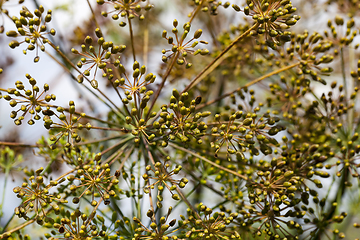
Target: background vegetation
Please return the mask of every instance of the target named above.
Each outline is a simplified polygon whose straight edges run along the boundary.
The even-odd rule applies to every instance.
[[[360,236],[358,220],[360,150],[359,127],[360,120],[359,97],[360,64],[357,38],[360,2],[354,0],[322,1],[256,0],[223,2],[212,0],[106,0],[70,2],[56,1],[42,3],[35,0],[0,0],[1,18],[0,99],[9,106],[1,111],[2,133],[0,144],[0,167],[3,187],[0,209],[0,238],[15,239],[45,238],[50,239],[312,239],[354,239]],[[31,128],[44,136],[32,143],[23,137]],[[14,195],[20,200],[12,213],[5,208]],[[13,178],[17,186],[10,192],[6,190]],[[8,125],[4,117],[13,119],[15,129]]]

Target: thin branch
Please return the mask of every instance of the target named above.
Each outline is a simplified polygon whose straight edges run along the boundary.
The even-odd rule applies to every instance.
[[[218,56],[201,71],[192,81],[182,92],[182,93],[187,91],[197,84],[202,80],[220,64],[225,58],[226,57],[223,57],[233,46],[246,37],[251,33],[251,31],[257,28],[259,24],[257,23],[250,28],[238,37],[223,50]]]
[[[228,93],[222,95],[215,99],[203,104],[198,106],[198,109],[201,108],[205,107],[214,103],[235,93],[244,88],[246,88],[259,82],[267,78],[280,73],[284,71],[288,70],[297,66],[301,63],[299,62],[298,62],[280,69],[274,71],[264,75],[232,91]]]
[[[179,146],[173,143],[169,142],[169,145],[180,150],[188,153],[210,164],[218,168],[234,175],[237,176],[242,179],[247,181],[249,180],[248,177],[247,177],[236,172],[220,165],[215,163],[208,159],[200,155],[185,148]]]

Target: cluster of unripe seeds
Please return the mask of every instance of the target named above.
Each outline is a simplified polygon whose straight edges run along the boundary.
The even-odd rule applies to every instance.
[[[22,187],[16,187],[12,190],[17,196],[17,197],[22,199],[23,201],[21,205],[15,209],[15,214],[21,218],[27,220],[30,218],[26,215],[32,211],[35,211],[36,219],[37,223],[41,225],[48,220],[46,216],[51,209],[56,212],[59,208],[58,204],[66,204],[67,200],[62,198],[60,194],[54,194],[50,193],[50,189],[57,186],[66,179],[62,179],[59,181],[53,180],[46,186],[44,182],[44,178],[41,174],[44,170],[44,168],[40,168],[35,171],[27,172],[27,175],[30,175],[29,179],[20,186]]]
[[[166,188],[170,192],[174,200],[180,200],[180,196],[173,192],[180,188],[184,188],[188,182],[188,179],[185,177],[179,180],[175,180],[173,177],[174,175],[178,175],[182,168],[181,166],[178,166],[174,169],[170,171],[168,169],[170,166],[169,162],[164,164],[157,162],[154,166],[155,169],[152,168],[151,165],[146,166],[146,173],[142,176],[145,181],[146,186],[144,190],[145,193],[149,193],[156,186],[159,192],[163,192]],[[158,195],[158,201],[161,202],[163,201],[163,198]]]
[[[201,6],[201,11],[210,13],[212,15],[217,15],[218,13],[217,11],[220,6],[226,8],[227,8],[230,6],[230,2],[227,1],[225,2],[213,0],[192,0],[193,4],[196,6],[202,5]]]
[[[19,46],[23,43],[27,43],[28,45],[27,49],[23,50],[23,53],[26,54],[28,49],[30,51],[36,50],[36,57],[34,58],[34,62],[38,62],[40,58],[38,55],[38,49],[44,52],[45,50],[45,44],[49,41],[46,37],[47,34],[55,35],[55,30],[53,29],[48,30],[46,23],[50,22],[52,18],[52,11],[48,10],[46,14],[43,6],[39,6],[32,14],[25,6],[20,12],[20,17],[12,17],[12,19],[17,28],[17,31],[12,30],[7,32],[6,35],[10,37],[18,37],[22,36],[26,38],[20,42],[16,40],[11,41],[9,45],[11,48],[15,48]]]
[[[280,44],[280,42],[289,41],[290,32],[286,30],[291,26],[295,25],[300,18],[300,16],[293,14],[297,11],[296,7],[293,7],[290,0],[276,1],[272,1],[268,0],[264,1],[255,0],[257,1],[250,0],[246,0],[247,6],[242,9],[234,3],[232,6],[236,11],[243,11],[245,15],[250,15],[256,23],[258,27],[255,34],[265,34],[269,46],[273,47]]]
[[[41,119],[41,115],[42,111],[46,110],[50,104],[49,102],[56,100],[56,96],[53,94],[45,94],[49,89],[49,85],[44,83],[43,91],[40,91],[40,88],[36,85],[37,81],[32,77],[28,74],[25,75],[31,85],[31,89],[26,89],[22,81],[15,81],[15,88],[1,89],[0,88],[0,92],[8,93],[2,97],[9,102],[10,106],[14,108],[20,105],[20,108],[11,112],[10,116],[14,121],[15,125],[20,125],[25,118],[28,113],[31,115],[31,119],[27,121],[29,125],[33,125],[36,121]]]
[[[71,49],[72,53],[82,56],[80,60],[77,64],[78,67],[81,68],[86,65],[90,65],[82,74],[77,77],[78,82],[82,84],[84,77],[90,76],[91,72],[90,72],[94,67],[94,72],[93,77],[90,81],[91,86],[95,89],[97,89],[99,85],[96,79],[95,80],[98,68],[103,71],[102,77],[107,77],[110,81],[114,78],[113,69],[119,67],[120,63],[118,54],[124,51],[126,47],[125,45],[121,45],[117,46],[112,42],[106,42],[99,28],[95,29],[95,33],[98,38],[96,45],[93,43],[93,39],[88,35],[84,40],[85,44],[81,45],[81,52],[75,49]]]
[[[129,21],[134,18],[138,16],[139,20],[144,20],[145,18],[144,14],[141,13],[143,10],[148,11],[153,8],[153,5],[150,3],[145,4],[141,4],[149,1],[147,0],[119,0],[115,1],[111,0],[97,0],[98,5],[112,5],[114,10],[108,11],[110,12],[103,11],[101,14],[105,17],[106,17],[110,14],[111,15],[113,20],[117,20],[121,17],[128,18]],[[126,23],[122,21],[119,24],[120,27],[125,27]]]
[[[117,197],[115,190],[116,190],[119,182],[118,177],[120,176],[120,172],[117,172],[113,175],[110,174],[110,169],[108,164],[104,164],[102,165],[93,165],[95,166],[87,165],[83,165],[77,170],[75,175],[70,175],[66,178],[69,182],[73,183],[69,188],[76,197],[73,198],[73,203],[78,204],[83,196],[87,196],[91,195],[92,197],[91,205],[95,207],[99,204],[94,198],[99,196],[103,200],[105,205],[110,204],[110,197]],[[95,161],[99,160],[101,156],[99,154],[95,156]],[[73,184],[79,181],[79,185]],[[82,191],[82,193],[78,193]]]
[[[181,65],[185,64],[186,68],[190,68],[192,65],[186,58],[189,54],[196,55],[198,54],[205,55],[209,53],[209,50],[205,49],[201,49],[193,50],[199,43],[206,44],[208,43],[205,41],[197,41],[196,39],[200,38],[202,34],[202,30],[198,29],[194,34],[193,38],[186,40],[187,37],[190,31],[191,26],[190,23],[185,23],[183,26],[183,31],[184,31],[182,35],[178,34],[178,21],[175,19],[173,22],[173,27],[172,32],[176,37],[167,36],[167,32],[165,29],[162,34],[162,37],[168,41],[168,44],[172,45],[172,49],[168,50],[163,49],[162,52],[163,54],[162,61],[166,63],[168,59],[174,57],[178,65]],[[170,52],[171,54],[167,56],[164,54]]]

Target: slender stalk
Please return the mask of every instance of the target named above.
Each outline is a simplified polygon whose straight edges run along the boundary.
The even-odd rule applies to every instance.
[[[199,220],[200,218],[200,216],[199,215],[192,205],[185,196],[177,185],[176,186],[176,190],[181,198],[191,210],[195,213],[198,218]],[[153,164],[154,165],[155,165],[155,161],[149,148],[148,144],[144,141],[145,147],[147,151],[149,157]]]
[[[132,23],[130,18],[128,18],[129,26],[130,37],[132,50],[133,57],[134,63],[136,60],[136,56],[135,52],[134,39],[133,32]]]
[[[190,25],[191,23],[194,19],[195,17],[198,13],[202,7],[202,6],[205,1],[201,1],[201,4],[199,4],[191,16],[189,21]]]
[[[172,70],[177,59],[179,55],[179,52],[176,52],[173,57],[171,63],[167,69],[165,73],[161,83],[157,91],[150,107],[146,117],[146,121],[148,120],[152,109],[155,103],[161,92],[162,88],[163,88],[166,81],[166,80],[170,74],[171,70]]]
[[[59,50],[52,42],[48,41],[48,43],[69,65],[80,74],[82,74],[80,70],[68,59],[66,55]],[[121,111],[114,102],[109,99],[100,89],[97,89],[98,92],[108,101],[114,106],[117,111],[121,112]],[[86,76],[85,78],[89,83],[90,81]]]
[[[349,92],[351,85],[350,83],[348,86],[348,82],[346,77],[345,64],[344,47],[341,47],[340,51],[341,59],[341,67],[343,82],[345,94],[346,98],[349,99]],[[348,141],[349,136],[350,138],[352,127],[352,121],[353,117],[351,116],[353,110],[351,109],[349,114],[345,115],[347,116],[347,126],[346,135]]]
[[[342,46],[340,50],[341,59],[341,63],[342,75],[344,87],[345,92],[345,96],[348,96],[348,86],[346,78],[345,65],[344,53],[344,49]]]
[[[178,186],[176,184],[176,190],[179,195],[181,198],[186,204],[195,214],[198,219],[201,219],[200,215],[198,213],[193,206],[188,200],[184,194],[182,192]]]
[[[9,146],[24,147],[36,148],[37,147],[42,147],[42,145],[37,145],[39,144],[34,145],[22,143],[10,142],[6,142],[0,141],[0,146]]]
[[[8,168],[10,167],[6,167],[5,172],[5,176],[3,188],[3,194],[0,207],[0,219],[1,219],[3,215],[3,211],[5,196],[7,194],[5,194],[7,183],[8,178],[10,169]]]
[[[339,203],[343,198],[345,196],[346,186],[346,182],[350,180],[349,179],[351,176],[349,169],[344,167],[341,179],[339,185],[337,193],[332,202],[329,202],[330,209],[326,210],[325,209],[324,219],[321,221],[329,224],[321,228],[319,228],[315,235],[312,239],[322,239],[322,235],[327,233],[325,232],[330,224],[329,222],[335,214],[336,212],[336,207],[333,207],[334,205]]]
[[[84,145],[96,143],[103,142],[119,138],[123,137],[120,135],[116,136],[115,136],[104,138],[98,139],[90,141],[77,143],[74,144],[75,146],[79,146]]]
[[[234,45],[246,37],[251,33],[251,31],[257,28],[259,24],[257,23],[250,28],[242,34],[239,36],[222,51],[219,55],[202,70],[192,81],[182,92],[185,92],[192,88],[192,87],[196,85],[202,80],[211,72],[225,59],[224,56]]]
[[[73,80],[77,81],[77,78],[71,73],[70,69],[69,69],[62,63],[51,54],[47,51],[45,51],[46,54],[62,67],[65,71],[69,73],[69,74]],[[83,86],[97,98],[102,102],[110,108],[108,109],[112,109],[112,107],[105,101],[101,98],[93,91],[87,86],[83,84],[80,84]],[[116,113],[115,110],[114,112]]]
[[[91,129],[105,130],[110,131],[118,131],[128,133],[126,132],[130,131],[124,128],[118,129],[120,128],[114,128],[98,127],[92,126]]]
[[[106,153],[112,149],[115,148],[120,145],[127,142],[133,138],[135,137],[132,136],[130,136],[124,139],[119,142],[118,142],[110,147],[101,152],[102,155]]]
[[[169,145],[180,150],[188,153],[216,167],[227,172],[239,177],[240,178],[247,181],[249,180],[248,177],[247,177],[236,172],[220,165],[215,163],[204,157],[200,155],[185,148],[179,146],[173,143],[169,142]]]
[[[14,217],[15,215],[15,211],[6,223],[3,228],[4,231],[8,226]]]
[[[118,169],[120,171],[121,171],[126,161],[126,159],[127,161],[129,157],[133,151],[135,147],[134,145],[133,145],[124,157]],[[109,165],[111,165],[113,162],[117,157],[116,156]],[[118,156],[120,156],[119,154]]]
[[[5,238],[9,236],[13,233],[33,223],[36,219],[37,218],[33,218],[20,225],[0,235],[0,239],[1,239]]]
[[[144,31],[144,44],[143,61],[145,66],[147,66],[148,60],[149,44],[149,31],[147,27]]]
[[[87,0],[87,2],[92,14],[96,27],[100,29],[100,26],[97,20],[96,21],[96,16],[94,11],[89,1],[90,0]]]
[[[301,63],[297,62],[299,63],[295,63],[269,73],[262,76],[230,92],[222,95],[215,99],[203,104],[198,106],[198,108],[202,108],[212,104],[225,98],[237,92],[243,88],[246,88],[259,82],[267,78],[280,73],[284,71],[288,70],[295,67],[299,65]]]

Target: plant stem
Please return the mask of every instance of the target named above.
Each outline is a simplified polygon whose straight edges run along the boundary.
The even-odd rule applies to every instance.
[[[178,186],[176,184],[176,190],[179,195],[181,198],[186,204],[195,214],[198,219],[201,219],[200,215],[198,213],[193,206],[188,200],[184,194],[182,192]]]
[[[100,25],[98,23],[96,19],[96,16],[94,11],[89,1],[90,0],[87,0],[87,2],[93,16],[96,27],[100,29]]]
[[[24,223],[4,233],[0,235],[0,239],[5,238],[9,236],[13,233],[33,223],[36,219],[37,218],[33,218]]]
[[[191,210],[195,213],[198,218],[199,220],[200,218],[200,216],[199,215],[192,205],[185,196],[177,185],[176,186],[176,190],[181,198]],[[149,148],[148,144],[144,141],[143,141],[145,145],[145,147],[148,153],[148,155],[153,165],[155,165],[155,161]]]
[[[173,57],[171,63],[167,69],[165,73],[161,83],[157,91],[150,107],[146,117],[146,123],[149,118],[151,111],[156,101],[160,94],[162,89],[164,86],[166,80],[170,74],[171,71],[174,66],[175,63],[179,55],[179,52],[176,52]]]
[[[189,21],[190,25],[191,23],[194,19],[197,14],[200,10],[202,6],[203,2],[204,2],[206,1],[201,1],[201,4],[199,4],[191,16],[191,17]]]
[[[6,229],[14,217],[15,215],[15,213],[12,214],[12,215],[6,223],[3,228],[3,231]]]
[[[295,63],[269,73],[262,76],[230,92],[222,95],[215,99],[203,104],[198,106],[198,108],[202,108],[212,104],[235,93],[243,88],[246,88],[259,82],[267,78],[280,73],[284,71],[288,70],[297,66],[301,63],[299,62],[297,63]]]
[[[342,75],[344,87],[345,92],[345,96],[348,96],[348,87],[346,78],[345,65],[344,53],[344,49],[342,46],[340,50],[341,59],[341,63]]]
[[[341,47],[340,51],[341,59],[341,66],[343,82],[344,86],[345,96],[347,99],[350,99],[349,92],[352,86],[350,85],[349,87],[346,77],[345,66],[344,47]],[[352,132],[352,121],[353,119],[351,115],[352,115],[353,111],[354,110],[350,109],[351,112],[347,115],[347,123],[346,136],[348,141],[349,139],[349,138]]]
[[[30,147],[32,148],[41,147],[41,145],[32,145],[23,143],[9,142],[0,142],[0,146],[9,146],[24,147]]]
[[[149,44],[149,31],[147,27],[144,31],[144,44],[143,48],[144,46],[143,59],[144,65],[147,66],[148,60]]]
[[[247,177],[236,172],[227,168],[215,163],[208,159],[202,156],[187,149],[179,146],[173,143],[169,142],[169,145],[180,150],[188,153],[216,167],[227,172],[239,177],[240,178],[247,181],[249,180]]]
[[[182,92],[182,93],[187,91],[191,89],[192,87],[196,85],[202,80],[211,72],[225,59],[224,55],[237,43],[246,37],[251,33],[251,31],[257,28],[259,24],[257,23],[250,28],[242,34],[239,36],[222,51],[219,55],[202,70],[192,81]]]
[[[135,52],[134,39],[133,32],[132,23],[130,18],[128,18],[129,26],[130,37],[132,50],[133,57],[134,63],[136,60],[136,56]]]
[[[71,67],[75,70],[80,74],[82,74],[80,70],[68,59],[66,55],[59,50],[52,42],[48,41],[48,43],[67,63],[71,65]],[[121,111],[117,106],[117,105],[110,100],[100,89],[97,89],[98,92],[108,101],[114,106],[117,111],[121,112]],[[85,78],[89,83],[90,81],[86,76]],[[95,96],[97,96],[96,93]],[[88,90],[90,90],[89,88]]]
[[[346,188],[346,183],[349,179],[351,176],[350,172],[348,168],[344,167],[341,179],[339,185],[337,193],[332,202],[328,202],[331,209],[326,210],[325,213],[324,220],[323,218],[322,222],[329,222],[332,218],[336,212],[336,207],[331,207],[333,206],[341,201],[345,194]],[[325,231],[328,228],[326,227],[332,223],[327,223],[329,224],[324,227],[320,228],[316,233],[316,234],[313,239],[321,239],[322,235]]]
[[[3,211],[5,196],[5,194],[7,183],[8,178],[10,169],[9,169],[8,165],[5,170],[5,177],[4,175],[5,179],[4,178],[3,192],[2,190],[3,194],[2,199],[0,207],[0,219],[1,219],[3,215]]]

